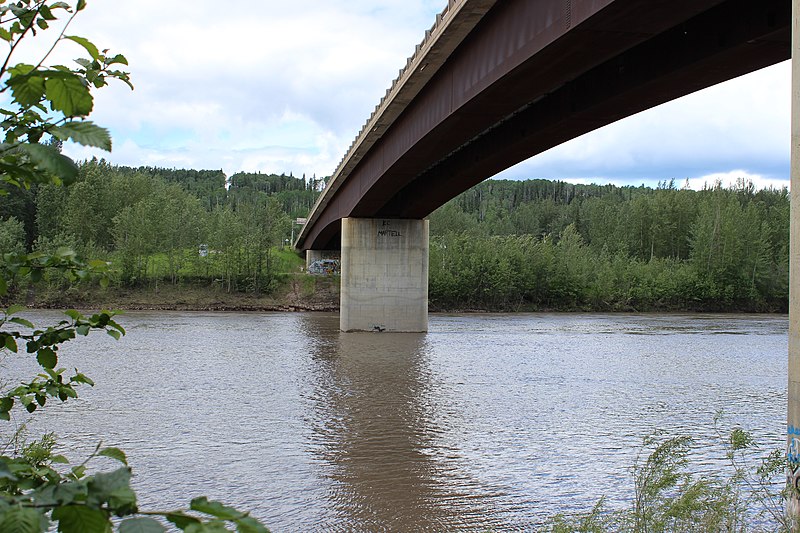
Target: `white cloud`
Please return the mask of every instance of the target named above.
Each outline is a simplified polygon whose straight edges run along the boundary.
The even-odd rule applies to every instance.
[[[732,187],[742,182],[752,182],[756,189],[763,189],[768,188],[779,189],[790,186],[787,180],[769,178],[756,174],[751,174],[743,170],[735,170],[733,171],[709,174],[709,175],[688,179],[689,188],[697,190],[714,187],[718,184],[726,188]],[[684,186],[686,182],[677,184],[680,186]]]
[[[325,175],[331,173],[367,117],[447,0],[302,0],[298,2],[242,0],[226,3],[199,0],[189,3],[158,0],[94,0],[69,32],[91,38],[97,44],[128,56],[135,92],[118,83],[98,92],[93,120],[110,129],[116,145],[111,155],[68,146],[67,153],[78,158],[96,154],[115,163],[130,165],[148,164],[224,169],[228,175],[240,170]],[[674,178],[679,181],[738,170],[769,180],[788,179],[789,115],[789,65],[785,63],[647,111],[555,148],[502,173],[501,177],[563,179],[636,184]],[[63,62],[76,55],[76,44],[62,51]]]
[[[74,156],[99,155],[121,165],[158,164],[214,168],[222,166],[228,174],[241,170],[282,171],[322,175],[331,173],[359,128],[447,0],[319,1],[290,2],[243,0],[226,4],[202,0],[188,4],[148,0],[119,0],[92,3],[69,31],[90,37],[96,44],[126,54],[136,89],[132,94],[122,85],[99,90],[93,120],[110,128],[117,148],[109,155],[68,146],[67,153]]]

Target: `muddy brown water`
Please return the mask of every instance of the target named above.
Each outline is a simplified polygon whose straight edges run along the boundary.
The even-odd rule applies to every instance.
[[[644,437],[656,430],[695,438],[693,460],[699,469],[713,470],[722,466],[724,450],[712,432],[714,412],[725,409],[727,428],[736,423],[752,430],[765,449],[783,446],[786,414],[787,316],[748,315],[656,315],[552,314],[431,315],[429,334],[339,333],[336,313],[245,313],[131,312],[120,318],[129,333],[119,342],[100,334],[65,345],[60,364],[78,368],[98,382],[96,387],[82,391],[80,400],[49,407],[29,420],[31,435],[45,428],[56,430],[63,451],[75,461],[88,455],[100,439],[127,452],[143,508],[165,510],[187,505],[192,496],[206,495],[251,512],[274,531],[440,531],[530,530],[555,513],[587,510],[603,494],[611,507],[625,505],[633,493],[629,469]],[[6,381],[27,375],[29,358],[5,356],[0,373]],[[37,321],[53,320],[59,313],[39,310],[22,316]]]

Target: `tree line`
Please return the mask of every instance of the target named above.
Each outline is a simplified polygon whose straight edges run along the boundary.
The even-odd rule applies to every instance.
[[[292,231],[292,219],[308,214],[318,194],[316,183],[289,175],[235,174],[229,178],[221,171],[114,166],[100,159],[80,163],[77,181],[69,187],[47,184],[35,185],[28,189],[8,187],[0,211],[0,251],[22,253],[27,251],[49,253],[66,246],[86,257],[111,261],[115,268],[115,281],[122,286],[136,287],[187,282],[216,283],[229,292],[268,292],[273,286],[282,265],[276,265],[275,246],[287,243]]]
[[[784,311],[788,305],[788,247],[789,195],[787,189],[757,189],[744,179],[728,189],[716,183],[697,191],[665,181],[655,188],[606,185],[579,185],[547,180],[488,180],[454,198],[431,215],[430,296],[432,309],[534,310],[538,309],[647,310],[662,309]],[[222,170],[192,170],[118,166],[96,160],[81,162],[76,183],[68,187],[37,183],[28,189],[6,186],[0,209],[0,252],[53,252],[66,245],[84,256],[113,262],[113,281],[121,286],[140,287],[186,283],[215,285],[229,292],[267,292],[274,288],[281,273],[292,267],[275,250],[291,238],[293,219],[307,216],[326,180],[281,174],[239,173],[227,177]]]
[[[727,189],[717,183],[698,191],[676,187],[674,181],[660,183],[657,188],[604,185],[575,185],[557,181],[536,180],[520,181],[488,180],[453,199],[431,215],[430,292],[432,309],[485,309],[498,310],[545,309],[656,310],[673,309],[708,310],[784,311],[788,309],[789,195],[787,188],[756,190],[752,183],[742,179]]]

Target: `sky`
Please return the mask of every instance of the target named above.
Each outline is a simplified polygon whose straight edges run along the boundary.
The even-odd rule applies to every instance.
[[[64,151],[76,160],[99,156],[115,164],[222,170],[229,176],[239,171],[324,176],[332,174],[345,151],[447,0],[251,0],[172,2],[161,0],[89,0],[87,9],[76,18],[67,34],[86,36],[100,47],[127,56],[135,91],[118,82],[97,92],[92,120],[110,130],[115,143],[112,154],[69,144]],[[789,185],[790,65],[785,62],[630,117],[550,150],[501,173],[498,177],[509,179],[546,178],[582,183],[648,184],[674,179],[680,187],[688,181],[695,189],[719,179],[726,183],[739,178],[752,179],[758,187]],[[53,59],[65,62],[79,56],[82,49],[71,42],[60,45]]]

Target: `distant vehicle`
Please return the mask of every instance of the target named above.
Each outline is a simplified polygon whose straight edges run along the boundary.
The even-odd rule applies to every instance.
[[[198,248],[198,255],[201,257],[207,257],[209,253],[208,245],[206,244],[200,244]]]
[[[308,268],[308,273],[315,275],[332,275],[339,274],[340,268],[340,264],[339,260],[333,259],[321,259],[312,262]]]

